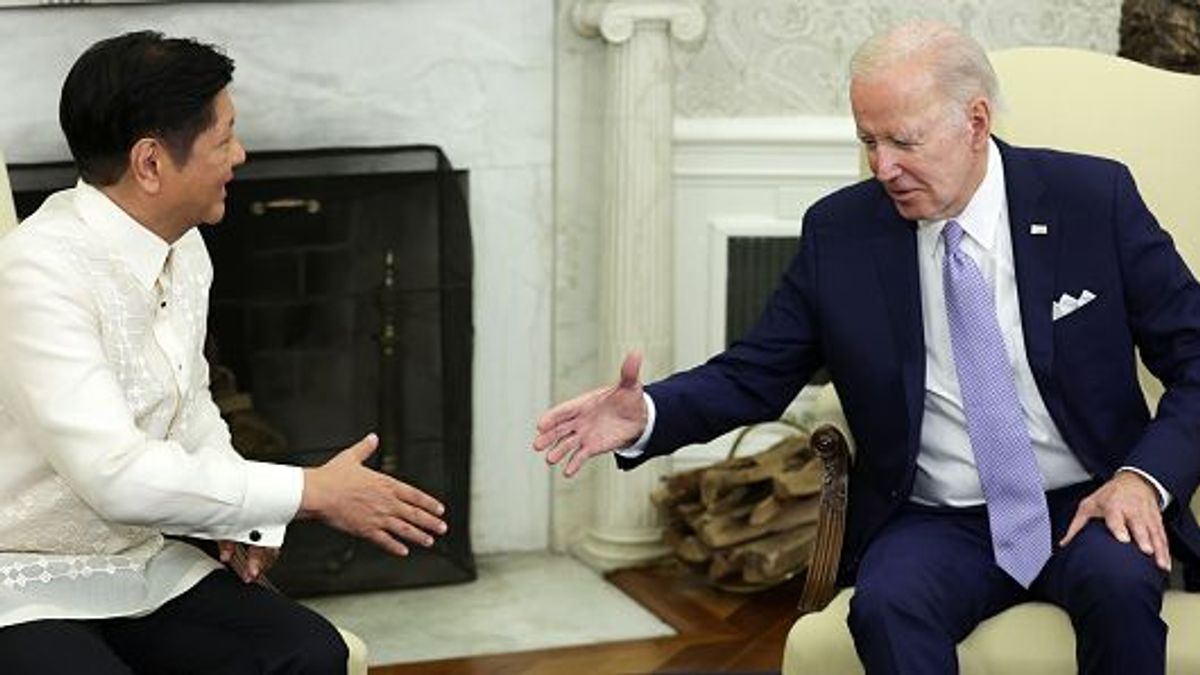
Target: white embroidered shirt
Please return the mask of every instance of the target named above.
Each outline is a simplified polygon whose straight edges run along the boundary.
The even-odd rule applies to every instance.
[[[162,538],[164,533],[278,546],[299,505],[304,480],[300,468],[246,461],[233,450],[229,434],[208,391],[208,366],[202,354],[212,267],[202,238],[194,228],[170,246],[93,187],[82,183],[56,194],[0,242],[0,466],[0,626],[46,618],[99,618],[147,614],[190,587],[219,565],[191,546]]]

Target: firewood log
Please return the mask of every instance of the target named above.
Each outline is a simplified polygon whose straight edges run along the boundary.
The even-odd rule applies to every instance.
[[[809,459],[800,466],[782,471],[773,477],[774,495],[781,499],[818,495],[820,490],[823,477],[821,462],[815,459]]]
[[[693,526],[702,542],[713,548],[722,548],[760,537],[767,534],[778,532],[817,521],[819,502],[815,498],[790,501],[773,520],[759,525],[750,525],[749,516],[753,509],[753,505],[740,508],[725,514],[714,516],[701,516],[695,519]]]

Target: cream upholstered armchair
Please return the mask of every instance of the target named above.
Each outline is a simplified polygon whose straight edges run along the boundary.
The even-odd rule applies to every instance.
[[[9,181],[6,163],[2,152],[0,152],[0,238],[16,226],[18,222]],[[368,671],[367,648],[365,644],[359,637],[344,629],[337,627],[348,649],[347,675],[366,675]]]
[[[1018,48],[990,54],[1008,107],[997,116],[995,132],[1000,138],[1018,145],[1051,147],[1117,158],[1129,166],[1148,205],[1171,235],[1193,271],[1200,271],[1200,183],[1195,172],[1195,158],[1200,152],[1200,77],[1168,72],[1112,56],[1064,48]],[[849,447],[832,388],[827,386],[814,417],[836,422],[813,433],[814,445],[827,464],[816,553],[801,603],[802,616],[792,628],[786,644],[783,668],[785,675],[862,673],[845,621],[853,589],[836,590],[833,585],[841,544]],[[1048,604],[1031,603],[1015,607],[981,624],[957,649],[962,674],[1019,672],[1025,675],[1075,674],[1074,632],[1065,613]],[[1171,628],[1168,637],[1168,672],[1177,675],[1200,673],[1200,644],[1182,625],[1200,626],[1200,595],[1172,589],[1166,595],[1162,616]],[[1161,393],[1161,385],[1142,368],[1140,378],[1152,409]],[[1200,508],[1200,500],[1193,496],[1192,509]]]

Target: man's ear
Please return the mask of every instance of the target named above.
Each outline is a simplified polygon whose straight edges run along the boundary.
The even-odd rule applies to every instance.
[[[990,101],[986,97],[979,96],[972,100],[968,107],[968,118],[971,130],[972,144],[976,149],[985,147],[990,137],[992,110]]]
[[[162,174],[169,159],[166,155],[166,148],[157,138],[145,137],[134,143],[129,153],[129,164],[127,174],[130,179],[140,187],[142,191],[151,194],[158,194],[162,187]]]

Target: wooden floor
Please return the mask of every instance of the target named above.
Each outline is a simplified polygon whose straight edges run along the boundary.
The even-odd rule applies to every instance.
[[[607,576],[610,581],[679,632],[677,636],[594,645],[371,668],[370,675],[444,675],[455,674],[538,675],[585,675],[609,673],[684,673],[707,672],[760,673],[779,671],[786,634],[797,617],[796,605],[802,592],[800,579],[758,594],[735,594],[715,591],[669,562],[659,566],[618,571]]]

